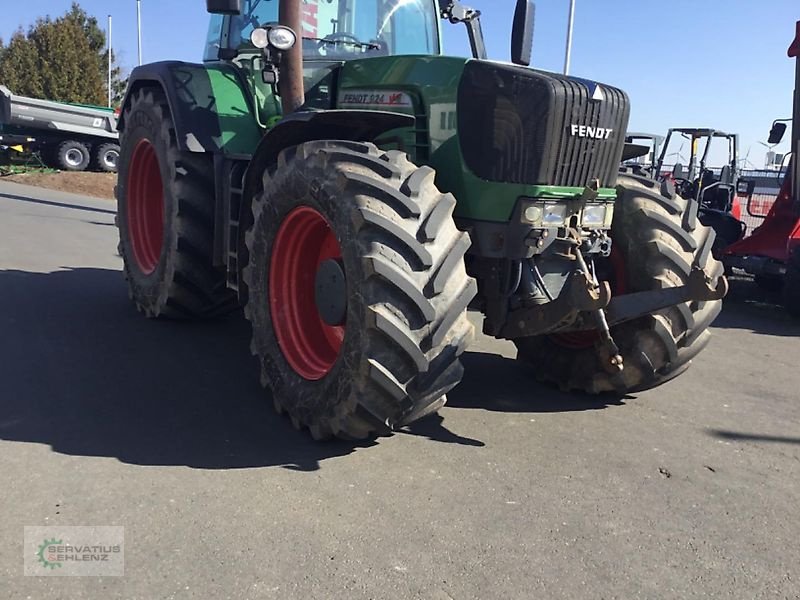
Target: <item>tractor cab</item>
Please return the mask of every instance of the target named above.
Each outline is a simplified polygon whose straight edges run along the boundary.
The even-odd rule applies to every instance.
[[[283,35],[285,44],[296,44],[302,48],[305,107],[323,109],[330,108],[333,85],[332,71],[346,61],[383,56],[410,55],[439,55],[441,50],[438,12],[433,0],[316,0],[306,0],[301,7],[301,28],[296,33],[279,26],[279,3],[275,0],[242,0],[237,14],[213,14],[210,23],[204,61],[229,61],[236,65],[253,93],[260,124],[267,129],[282,115],[279,94],[275,94],[280,56],[270,61],[265,48],[281,50],[279,36]]]
[[[437,10],[433,0],[358,0],[306,0],[301,5],[301,31],[297,31],[304,61],[315,63],[346,60],[373,56],[410,54],[435,55],[440,53],[440,45]],[[274,0],[242,0],[239,14],[213,14],[209,29],[209,45],[205,60],[230,58],[234,55],[260,55],[261,49],[258,40],[253,38],[253,32],[259,28],[277,25],[279,21],[279,3]]]
[[[655,169],[659,174],[673,179],[681,196],[697,200],[701,207],[724,212],[731,212],[734,208],[734,203],[739,176],[738,157],[738,134],[730,134],[719,130],[707,128],[674,128],[669,130]],[[685,166],[682,161],[688,158],[688,162]],[[671,163],[671,170],[666,164]],[[688,143],[688,150],[684,149]]]

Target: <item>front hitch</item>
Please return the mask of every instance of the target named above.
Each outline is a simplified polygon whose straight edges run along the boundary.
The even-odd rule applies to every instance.
[[[507,340],[556,332],[593,330],[588,321],[578,319],[579,313],[594,313],[605,318],[596,320],[600,330],[606,332],[609,327],[677,305],[693,301],[712,301],[722,299],[728,291],[728,281],[721,275],[716,282],[699,267],[692,268],[687,283],[682,286],[620,295],[612,298],[608,282],[595,282],[588,269],[579,267],[586,264],[580,259],[578,268],[572,272],[558,297],[548,303],[520,308],[509,313],[505,323],[498,335]]]
[[[609,326],[615,325],[673,306],[692,301],[713,301],[722,299],[727,293],[729,285],[725,276],[720,276],[715,285],[712,279],[701,269],[693,266],[686,284],[678,287],[627,294],[612,298],[606,309]]]
[[[595,311],[606,307],[611,299],[610,285],[606,282],[602,282],[598,285],[579,269],[575,269],[569,276],[558,297],[547,303],[521,308],[511,312],[499,334],[501,338],[510,339],[539,335],[562,329],[574,323],[580,313]]]

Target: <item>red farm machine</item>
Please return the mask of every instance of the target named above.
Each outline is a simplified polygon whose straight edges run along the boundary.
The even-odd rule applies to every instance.
[[[795,59],[795,81],[791,135],[791,160],[778,195],[762,224],[749,236],[730,245],[724,250],[723,259],[726,266],[740,268],[753,275],[760,284],[783,289],[784,303],[789,313],[800,317],[800,161],[797,156],[800,151],[800,21],[797,21],[795,38],[788,50],[788,56]],[[786,121],[775,121],[771,130],[769,144],[780,143],[787,128]],[[747,190],[739,190],[744,192],[750,196]]]

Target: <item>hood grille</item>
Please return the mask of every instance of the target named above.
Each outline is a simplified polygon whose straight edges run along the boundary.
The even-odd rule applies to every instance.
[[[614,187],[621,158],[629,114],[629,102],[626,94],[619,89],[582,80],[515,66],[478,61],[467,63],[459,88],[458,99],[458,127],[461,151],[467,165],[474,174],[488,181],[538,185],[583,186],[597,178],[603,187]],[[609,128],[612,132],[606,137],[605,133]]]

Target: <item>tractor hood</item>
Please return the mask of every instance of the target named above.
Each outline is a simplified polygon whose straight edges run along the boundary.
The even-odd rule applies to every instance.
[[[436,182],[440,189],[458,197],[457,218],[504,222],[510,219],[520,198],[550,193],[559,198],[580,196],[586,186],[597,182],[603,197],[613,197],[619,165],[622,157],[629,114],[629,101],[624,92],[611,86],[499,62],[439,56],[393,56],[348,61],[332,71],[328,108],[392,111],[413,116],[416,125],[387,132],[374,141],[382,147],[404,150],[417,165],[429,165],[436,170]]]
[[[595,179],[604,187],[614,187],[623,151],[629,115],[629,100],[624,92],[612,86],[500,62],[449,57],[404,56],[364,59],[345,63],[338,74],[334,103],[337,108],[392,111],[416,116],[418,120],[417,137],[424,131],[430,139],[425,146],[433,152],[456,135],[463,162],[473,174],[485,181],[512,184],[584,187]]]
[[[470,61],[465,67],[458,91],[458,127],[461,151],[469,168],[481,178],[490,181],[537,185],[584,186],[597,179],[602,187],[614,186],[622,155],[629,114],[629,102],[625,93],[616,88],[591,81],[507,64],[484,61]]]

